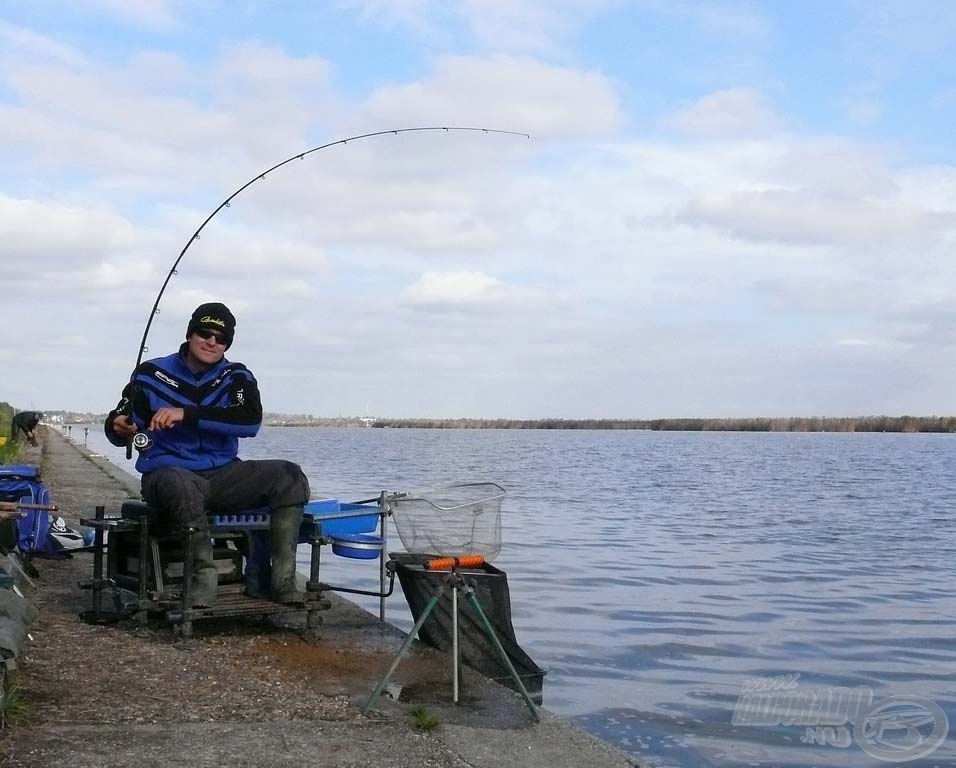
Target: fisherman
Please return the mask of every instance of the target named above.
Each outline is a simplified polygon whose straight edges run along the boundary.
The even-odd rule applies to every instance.
[[[238,437],[255,437],[262,423],[262,408],[256,378],[243,364],[229,361],[223,356],[233,342],[236,318],[223,303],[204,303],[194,310],[186,329],[186,340],[175,354],[141,363],[115,409],[109,413],[104,426],[107,438],[115,445],[124,445],[138,432],[144,432],[152,444],[141,450],[135,468],[142,473],[142,497],[160,512],[160,523],[171,529],[190,526],[197,529],[192,588],[194,606],[211,606],[216,595],[217,577],[206,514],[228,514],[266,506],[270,509],[269,553],[271,560],[270,594],[273,600],[287,604],[302,603],[307,597],[296,587],[295,554],[304,505],[310,496],[308,481],[298,465],[284,460],[239,460]],[[247,592],[261,598],[261,588],[247,571]]]
[[[11,438],[14,442],[17,439],[18,431],[22,431],[31,445],[35,447],[38,445],[36,437],[36,428],[43,417],[43,413],[31,411],[21,411],[13,416],[11,427]]]

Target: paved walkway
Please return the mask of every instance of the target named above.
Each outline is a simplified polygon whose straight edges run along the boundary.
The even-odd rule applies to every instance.
[[[625,768],[635,765],[628,757],[541,709],[541,723],[533,724],[520,696],[466,670],[461,706],[452,705],[448,658],[418,644],[392,678],[404,692],[397,703],[383,696],[367,718],[358,711],[398,650],[402,633],[337,595],[317,637],[307,636],[297,627],[243,621],[198,622],[192,650],[174,648],[170,628],[158,624],[145,631],[127,625],[91,626],[78,621],[77,613],[88,605],[89,594],[76,589],[76,581],[91,574],[91,557],[83,554],[72,559],[36,561],[40,574],[33,596],[41,615],[31,630],[35,640],[21,660],[20,689],[34,709],[28,725],[13,727],[0,740],[4,767],[67,766],[74,768],[169,768],[322,766],[385,768],[526,766],[530,768]],[[115,514],[124,498],[138,495],[137,483],[123,471],[48,428],[43,437],[42,467],[55,502],[69,521],[90,515],[99,503]],[[442,724],[425,733],[412,727],[408,708],[424,705]],[[39,449],[25,461],[40,464]]]

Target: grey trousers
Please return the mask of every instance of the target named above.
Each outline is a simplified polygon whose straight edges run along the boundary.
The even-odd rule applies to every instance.
[[[176,467],[162,468],[143,475],[141,484],[143,498],[160,512],[160,523],[173,529],[181,529],[191,525],[201,531],[208,531],[206,513],[227,514],[262,507],[277,508],[308,503],[310,492],[308,481],[298,465],[284,460],[254,460],[242,461],[237,459],[229,464],[210,470],[192,471]]]

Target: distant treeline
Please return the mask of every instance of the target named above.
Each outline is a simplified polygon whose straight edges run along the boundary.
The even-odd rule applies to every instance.
[[[687,418],[636,420],[604,419],[548,419],[526,420],[498,419],[376,419],[371,426],[379,428],[480,429],[561,429],[610,430],[786,432],[956,432],[956,417],[869,416],[865,417],[812,417],[720,419],[710,418]]]
[[[647,430],[658,431],[734,431],[757,432],[861,432],[956,433],[956,416],[907,416],[736,418],[608,419],[477,419],[469,418],[447,419],[403,419],[356,417],[323,417],[267,413],[263,421],[271,426],[350,427],[453,429]],[[84,423],[99,423],[105,419],[104,415],[90,415]],[[0,428],[3,423],[4,414],[0,403]]]

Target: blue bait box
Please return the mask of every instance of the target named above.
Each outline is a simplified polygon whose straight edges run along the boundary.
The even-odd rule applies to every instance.
[[[356,504],[341,502],[334,498],[328,498],[310,501],[305,507],[305,515],[321,523],[321,532],[323,536],[337,537],[346,534],[354,534],[369,533],[376,530],[379,520],[379,510],[377,505]]]

